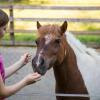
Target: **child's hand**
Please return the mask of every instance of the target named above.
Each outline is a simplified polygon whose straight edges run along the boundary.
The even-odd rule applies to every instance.
[[[24,65],[31,61],[31,55],[27,53],[23,54],[25,55],[22,55],[20,60],[21,60],[23,65]]]
[[[29,85],[36,82],[40,80],[41,75],[37,73],[33,73],[28,75],[24,78],[25,80],[25,84],[28,85]]]

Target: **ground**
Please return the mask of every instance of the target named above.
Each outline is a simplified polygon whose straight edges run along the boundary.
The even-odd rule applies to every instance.
[[[8,100],[41,100],[39,99],[44,100],[55,100],[55,97],[47,96],[35,95],[33,94],[38,92],[45,93],[54,93],[54,80],[52,68],[51,70],[47,72],[45,76],[42,77],[41,81],[38,81],[40,82],[34,84],[27,87],[26,87],[19,92],[13,96],[8,98]],[[7,67],[17,61],[23,53],[28,52],[32,54],[34,57],[35,55],[35,53],[36,49],[34,48],[0,48],[0,52],[3,54],[4,58],[5,66]],[[8,85],[13,84],[19,81],[29,73],[33,72],[33,70],[31,66],[31,63],[29,63],[29,64],[16,73],[8,79],[6,80],[6,84]]]
[[[51,70],[47,72],[45,76],[42,77],[41,81],[38,82],[32,85],[26,87],[19,92],[13,96],[8,98],[8,100],[55,100],[55,97],[53,96],[48,96],[48,93],[53,94],[54,92],[54,88],[55,82],[53,74],[53,70],[51,68]],[[17,61],[20,57],[20,56],[26,52],[29,52],[34,58],[35,54],[36,48],[29,48],[31,47],[25,48],[20,47],[12,48],[7,48],[1,47],[0,49],[0,53],[2,53],[4,57],[5,66],[7,67]],[[13,84],[19,81],[29,73],[33,72],[31,65],[31,63],[28,64],[28,65],[23,68],[19,71],[17,72],[12,76],[8,79],[6,80],[6,84],[9,85]],[[41,95],[35,94],[38,93],[41,92]],[[100,100],[100,99],[96,99],[96,100]],[[99,49],[98,51],[100,51]]]

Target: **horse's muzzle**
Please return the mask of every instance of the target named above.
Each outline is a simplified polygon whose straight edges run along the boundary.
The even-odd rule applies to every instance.
[[[47,69],[45,65],[45,63],[43,59],[41,59],[39,65],[36,64],[37,59],[36,58],[35,56],[32,60],[32,67],[34,72],[38,72],[39,74],[44,75],[46,73]]]

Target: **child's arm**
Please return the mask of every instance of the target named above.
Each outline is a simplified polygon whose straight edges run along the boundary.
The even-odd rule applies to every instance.
[[[5,69],[5,78],[7,78],[13,74],[18,70],[21,68],[30,61],[31,57],[28,53],[27,53],[23,55],[20,60],[11,66]]]
[[[1,74],[0,77],[0,97],[6,98],[14,94],[20,90],[24,87],[31,84],[36,82],[36,81],[40,80],[40,75],[38,73],[35,73],[27,75],[24,79],[17,83],[13,85],[9,86],[5,86],[1,77]]]

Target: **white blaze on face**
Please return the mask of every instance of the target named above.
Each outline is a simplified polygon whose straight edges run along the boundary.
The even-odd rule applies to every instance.
[[[52,39],[53,36],[51,34],[47,34],[45,37],[45,44],[43,45],[45,45],[49,44]],[[36,63],[37,66],[41,65],[40,64],[40,60],[43,50],[43,49],[39,52],[38,57]]]
[[[52,35],[51,34],[47,34],[45,37],[45,45],[49,44],[52,39]]]
[[[39,66],[40,64],[40,58],[43,51],[44,50],[41,50],[38,55],[37,62],[36,60],[36,65]]]

